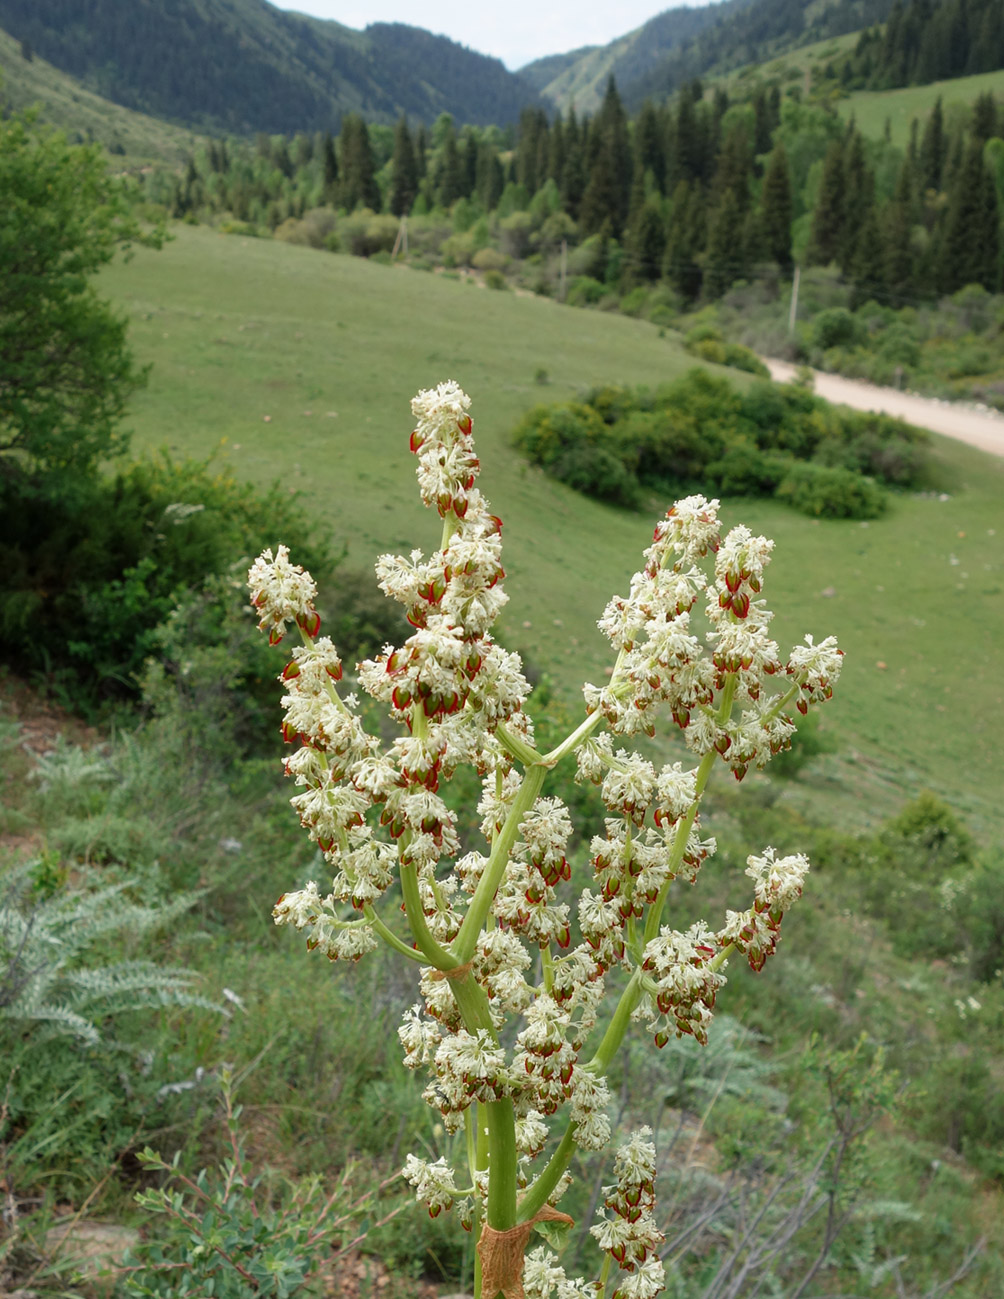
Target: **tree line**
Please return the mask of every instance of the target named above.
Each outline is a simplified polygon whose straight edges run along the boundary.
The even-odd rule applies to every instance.
[[[616,286],[664,281],[686,300],[719,298],[733,283],[769,267],[787,276],[795,264],[835,264],[860,294],[898,303],[976,283],[995,291],[1001,279],[1001,215],[1004,192],[1004,111],[989,94],[978,99],[967,122],[947,123],[940,101],[904,151],[885,140],[871,140],[825,107],[761,85],[745,103],[732,103],[721,88],[708,95],[698,81],[661,106],[647,101],[632,120],[611,78],[600,110],[592,117],[525,109],[515,130],[458,128],[447,114],[428,128],[400,119],[394,130],[349,114],[339,135],[259,136],[256,143],[213,141],[180,178],[160,178],[151,188],[177,217],[209,208],[270,229],[317,206],[405,215],[449,214],[462,200],[466,216],[505,217],[530,210],[546,214],[551,241],[595,248],[589,275]]]

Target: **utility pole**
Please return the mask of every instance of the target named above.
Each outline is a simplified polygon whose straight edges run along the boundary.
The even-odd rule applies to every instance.
[[[796,319],[800,276],[800,267],[796,264],[793,278],[791,304],[790,309],[788,325],[788,330],[790,336],[794,333]]]
[[[561,245],[560,274],[559,301],[564,302],[565,300],[567,265],[567,240],[563,239]]]

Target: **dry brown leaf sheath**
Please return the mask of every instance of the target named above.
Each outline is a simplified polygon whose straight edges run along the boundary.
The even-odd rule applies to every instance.
[[[535,1223],[542,1221],[554,1221],[574,1225],[574,1219],[546,1204],[533,1218],[504,1231],[498,1231],[484,1224],[477,1247],[482,1267],[482,1299],[495,1299],[500,1292],[508,1299],[525,1299],[523,1281],[524,1253]]]

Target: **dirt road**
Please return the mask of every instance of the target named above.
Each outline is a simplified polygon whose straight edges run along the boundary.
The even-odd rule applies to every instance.
[[[846,405],[858,410],[875,411],[902,418],[913,424],[962,441],[993,454],[1004,456],[1004,416],[996,413],[913,395],[818,371],[813,371],[816,393],[831,402]],[[775,381],[788,382],[794,377],[796,367],[790,363],[764,357]]]

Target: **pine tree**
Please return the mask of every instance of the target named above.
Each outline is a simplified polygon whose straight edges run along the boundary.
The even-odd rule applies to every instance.
[[[901,167],[893,200],[883,208],[881,226],[884,249],[882,279],[888,290],[894,306],[901,306],[913,291],[914,261],[911,244],[915,207],[912,181],[913,172],[908,159]]]
[[[726,191],[731,191],[741,212],[745,215],[750,203],[750,184],[753,173],[753,159],[751,142],[745,123],[740,121],[731,127],[722,143],[712,185],[712,203],[717,206],[721,201]]]
[[[996,105],[992,91],[977,97],[973,107],[972,128],[973,138],[982,144],[996,134],[997,118]]]
[[[778,144],[770,154],[764,178],[761,202],[761,232],[766,255],[778,264],[783,273],[788,274],[792,266],[791,239],[791,225],[793,217],[793,207],[788,159],[783,144]]]
[[[325,132],[322,142],[321,151],[324,184],[323,199],[325,203],[333,202],[335,198],[335,192],[338,179],[338,166],[333,139],[330,132]]]
[[[349,114],[343,120],[339,143],[341,157],[340,164],[340,202],[349,212],[360,206],[377,211],[381,208],[381,194],[375,178],[375,165],[367,125],[359,115]]]
[[[709,298],[719,298],[745,272],[744,235],[744,213],[733,190],[727,189],[722,197],[709,222],[708,239],[706,252],[704,286]]]
[[[687,89],[679,97],[676,116],[672,155],[672,164],[669,178],[675,186],[681,181],[693,182],[702,176],[702,146],[693,96]]]
[[[996,187],[984,161],[982,147],[973,141],[954,177],[942,231],[939,255],[938,275],[941,291],[948,293],[971,283],[979,284],[993,292],[997,287],[1000,244],[1000,217]]]
[[[686,299],[693,300],[699,295],[702,285],[702,270],[698,260],[706,238],[704,203],[700,187],[687,181],[681,181],[676,187],[672,196],[663,266],[663,274]]]
[[[501,162],[495,147],[489,140],[482,140],[478,150],[475,191],[482,206],[487,213],[496,209],[504,188],[504,176]]]
[[[850,274],[859,235],[864,225],[868,213],[874,205],[874,176],[866,161],[863,138],[855,129],[845,143],[843,159],[843,227],[840,234],[838,259],[843,274]]]
[[[547,175],[560,187],[566,159],[566,140],[564,127],[560,111],[556,117],[550,132],[550,145],[547,168]]]
[[[939,95],[924,130],[919,152],[919,160],[924,188],[937,192],[941,188],[943,172],[948,152],[948,143],[945,137],[941,97]]]
[[[635,126],[635,139],[636,153],[643,173],[651,172],[660,193],[665,193],[666,175],[665,133],[658,112],[647,98],[641,108]]]
[[[819,193],[814,211],[807,253],[808,264],[828,264],[836,259],[839,253],[844,226],[844,184],[843,167],[844,145],[842,140],[833,140],[825,157]]]
[[[852,309],[871,298],[883,296],[886,285],[884,279],[886,265],[884,244],[875,207],[871,205],[865,214],[857,236],[849,271],[854,287],[851,304]]]
[[[436,202],[448,211],[463,194],[463,174],[455,130],[451,121],[444,138],[436,178]]]
[[[626,116],[613,76],[610,76],[602,108],[590,126],[589,176],[582,202],[580,219],[586,233],[596,232],[608,221],[614,238],[619,238],[628,215],[633,174],[633,163]]]
[[[666,224],[661,202],[654,196],[644,200],[631,226],[627,248],[633,278],[654,282],[660,278],[662,263],[666,245]]]
[[[418,178],[413,143],[406,119],[403,114],[395,129],[394,146],[392,165],[392,184],[390,200],[390,210],[392,214],[399,217],[407,215],[410,211],[418,192]]]

